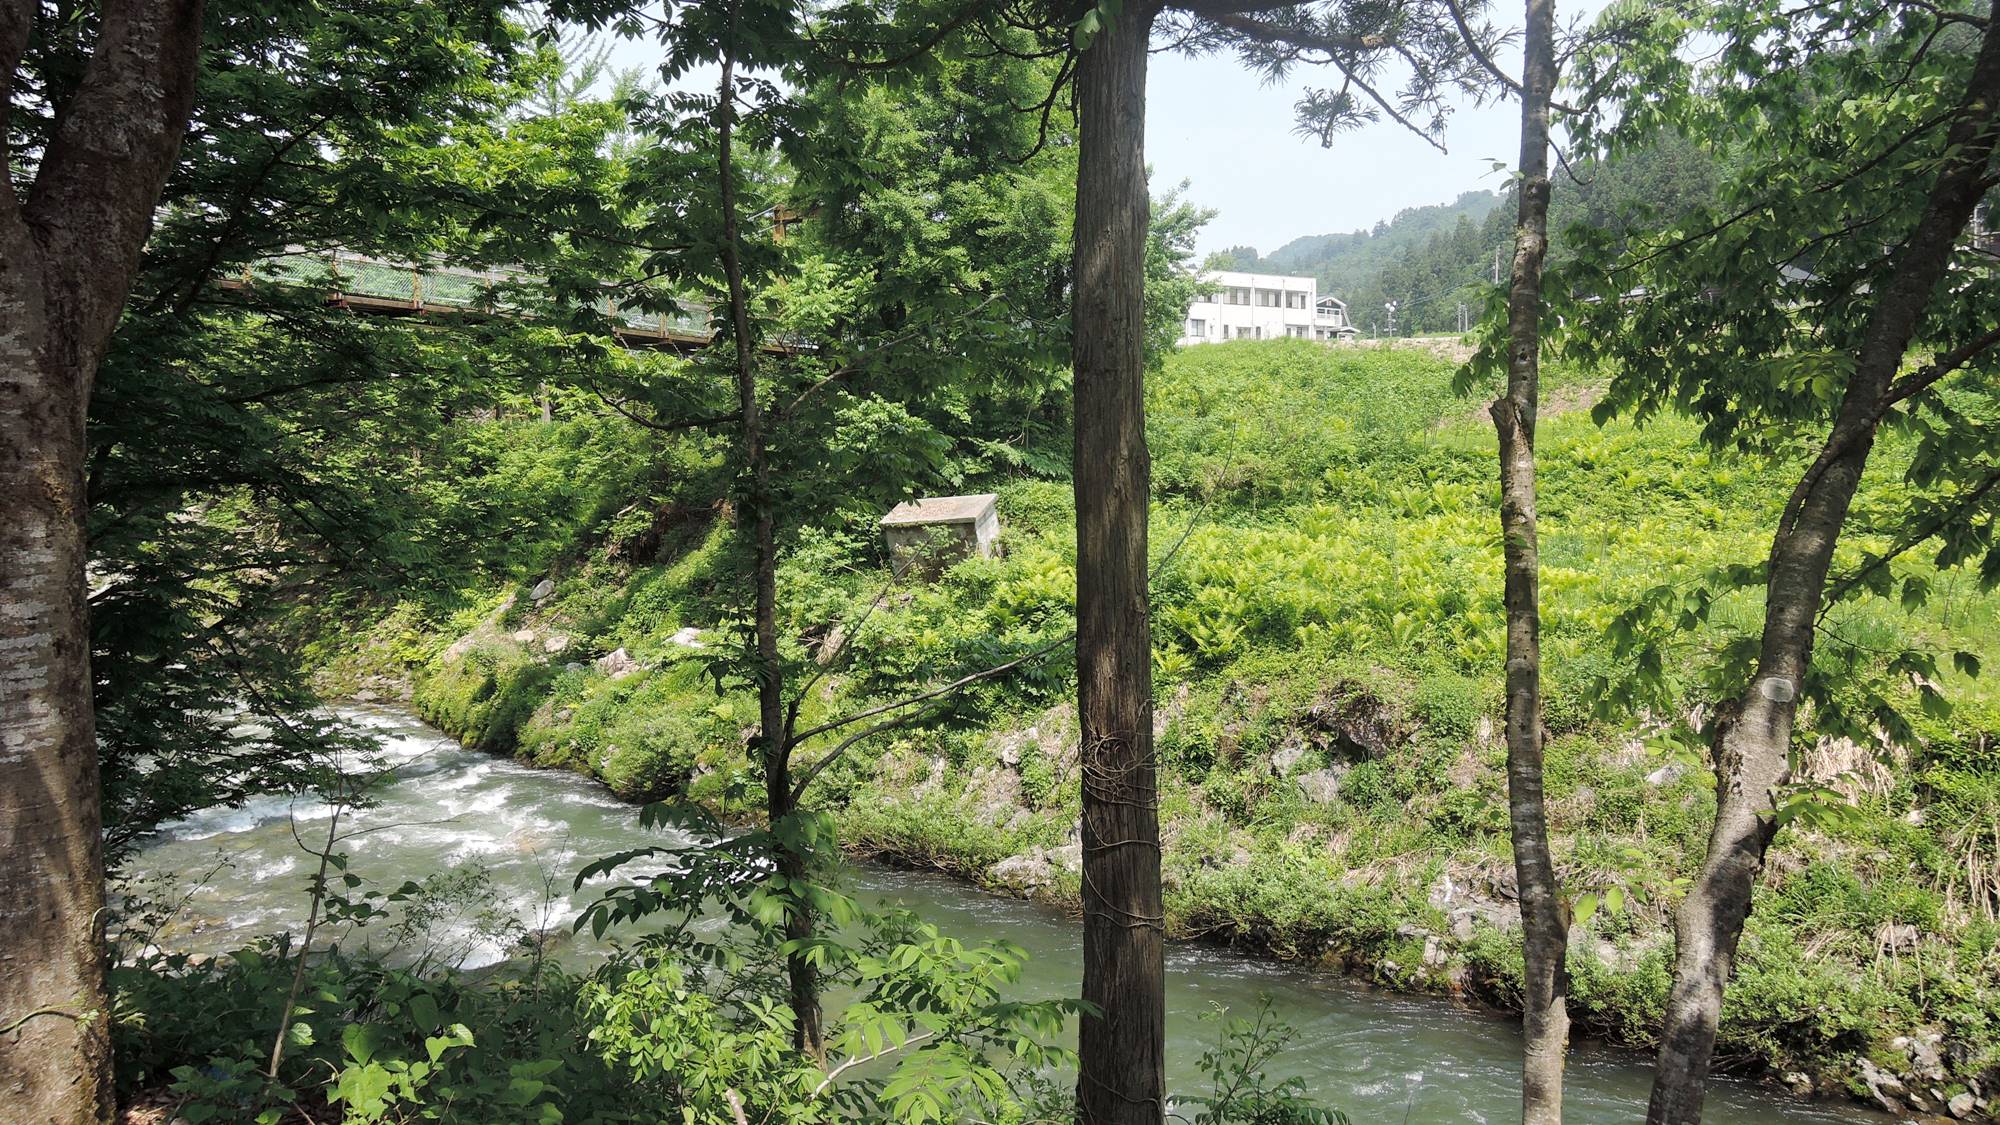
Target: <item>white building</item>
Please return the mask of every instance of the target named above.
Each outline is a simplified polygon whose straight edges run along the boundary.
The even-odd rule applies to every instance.
[[[1345,303],[1334,297],[1318,295],[1316,278],[1218,271],[1204,274],[1202,279],[1220,286],[1215,293],[1199,297],[1190,305],[1178,344],[1185,345],[1240,339],[1271,339],[1289,337],[1326,341],[1351,339],[1359,333],[1348,321]]]

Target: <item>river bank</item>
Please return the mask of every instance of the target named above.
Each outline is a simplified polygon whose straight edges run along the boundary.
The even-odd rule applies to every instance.
[[[382,741],[393,775],[371,807],[354,813],[350,870],[383,880],[480,875],[485,889],[426,936],[474,964],[505,954],[503,948],[477,946],[474,932],[503,915],[528,927],[561,926],[595,891],[571,891],[568,873],[594,858],[644,841],[633,808],[590,779],[459,748],[440,733],[392,709],[373,707],[353,716]],[[1245,1013],[1264,996],[1300,1036],[1276,1068],[1306,1078],[1316,1095],[1360,1121],[1502,1121],[1514,1112],[1516,1032],[1508,1021],[1440,1002],[1386,992],[1338,976],[1195,944],[1175,944],[1169,952],[1170,1073],[1188,1075],[1216,1029],[1200,1017],[1217,1005]],[[266,798],[238,810],[214,810],[167,828],[136,857],[137,875],[176,873],[196,881],[185,910],[211,924],[175,935],[183,943],[219,952],[252,935],[298,926],[306,908],[293,825],[324,825],[325,808]],[[862,864],[849,873],[849,888],[872,905],[907,905],[948,932],[970,939],[1004,937],[1032,953],[1020,991],[1025,999],[1073,994],[1078,966],[1076,927],[1060,910],[975,891],[955,879]],[[1578,1044],[1571,1069],[1570,1119],[1587,1123],[1631,1120],[1643,1102],[1647,1069],[1630,1053],[1587,1042]],[[1800,1103],[1741,1081],[1722,1081],[1711,1100],[1713,1125],[1857,1125],[1877,1118],[1849,1107]]]
[[[1479,864],[1437,862],[1337,874],[1243,831],[1206,836],[1184,800],[1163,802],[1169,934],[1179,948],[1248,957],[1306,980],[1336,981],[1380,995],[1402,995],[1489,1022],[1517,1013],[1519,954],[1510,869],[1495,856]],[[843,773],[860,772],[829,807],[848,854],[902,871],[950,878],[1069,918],[1079,909],[1080,859],[1073,800],[1063,800],[1076,768],[1074,712],[1058,703],[1032,723],[992,734],[984,760],[972,763],[919,754],[908,744],[893,744]],[[1666,930],[1656,925],[1650,933],[1632,917],[1606,917],[1571,939],[1572,1011],[1581,1050],[1608,1052],[1628,1068],[1642,1068],[1651,1047],[1648,990],[1663,990]],[[1952,1121],[1935,1041],[1900,1040],[1886,1059],[1848,1058],[1821,1065],[1795,1057],[1781,1070],[1763,1060],[1738,1058],[1723,1073],[1796,1106],[1816,1105],[1858,1121],[1884,1111],[1911,1121]],[[716,757],[698,766],[679,782],[725,817],[752,818],[753,806],[720,798],[748,764]],[[571,769],[604,783],[612,779],[581,762],[527,750],[576,717],[544,699],[542,707],[517,713],[529,740],[518,752],[520,760]],[[375,679],[369,695],[402,700],[448,731],[454,715],[438,705],[445,684]],[[1364,702],[1347,708],[1343,738],[1386,738],[1387,718]],[[1164,736],[1190,703],[1185,692],[1162,707],[1156,719]],[[1306,795],[1327,772],[1294,769],[1293,784]],[[482,744],[482,729],[461,728],[455,736],[470,747]],[[481,650],[482,640],[462,638],[456,663]],[[1980,1120],[1988,1107],[1974,1103],[1957,1119]],[[1920,1085],[1927,1070],[1937,1094],[1927,1098]],[[1312,843],[1313,835],[1294,832],[1286,844]]]

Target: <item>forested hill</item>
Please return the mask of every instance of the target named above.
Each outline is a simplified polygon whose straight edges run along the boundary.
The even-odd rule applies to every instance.
[[[1391,220],[1379,221],[1370,229],[1306,236],[1293,239],[1267,255],[1259,256],[1255,248],[1238,246],[1224,252],[1240,268],[1264,272],[1317,277],[1322,290],[1343,295],[1369,282],[1385,265],[1419,251],[1436,233],[1453,231],[1463,220],[1479,227],[1500,204],[1503,197],[1489,190],[1465,191],[1450,203],[1409,207],[1398,212]]]
[[[1472,189],[1449,203],[1407,208],[1369,230],[1299,237],[1263,256],[1250,246],[1233,247],[1210,259],[1212,266],[1317,278],[1320,290],[1347,301],[1353,322],[1371,334],[1407,335],[1461,330],[1461,315],[1478,316],[1490,285],[1511,251],[1514,205],[1511,193]],[[1610,162],[1563,167],[1555,175],[1549,220],[1552,266],[1568,260],[1572,228],[1588,228],[1616,238],[1649,218],[1672,218],[1711,198],[1723,156],[1711,148],[1669,138]],[[1392,323],[1385,306],[1391,300],[1397,304]]]

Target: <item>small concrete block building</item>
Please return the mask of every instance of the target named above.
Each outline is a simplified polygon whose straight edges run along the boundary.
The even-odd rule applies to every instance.
[[[975,495],[921,498],[899,504],[880,520],[895,573],[900,575],[940,537],[952,546],[948,553],[952,559],[973,555],[990,556],[995,552],[999,528],[996,493]]]

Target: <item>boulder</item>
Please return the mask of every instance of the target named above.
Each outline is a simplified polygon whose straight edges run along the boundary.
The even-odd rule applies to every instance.
[[[1053,884],[1053,868],[1042,849],[1036,848],[1027,853],[1008,857],[1001,860],[987,870],[987,879],[994,885],[1021,893],[1032,893]]]
[[[547,638],[543,643],[543,648],[545,652],[552,655],[563,652],[570,645],[570,637],[558,635]]]
[[[1064,845],[1050,850],[1048,854],[1053,865],[1060,870],[1067,872],[1080,872],[1082,864],[1082,846],[1079,842]]]
[[[1519,909],[1508,904],[1489,901],[1464,901],[1447,912],[1453,938],[1461,943],[1472,940],[1481,924],[1504,931],[1519,928]]]
[[[1072,844],[1052,849],[1037,845],[1024,853],[1003,859],[988,869],[986,875],[989,883],[1022,894],[1031,894],[1054,887],[1060,873],[1079,871],[1081,866],[1081,844]]]
[[[1952,1096],[1947,1103],[1947,1109],[1953,1117],[1963,1120],[1972,1120],[1977,1109],[1976,1099],[1968,1092],[1961,1092]]]
[[[534,586],[530,592],[531,600],[537,603],[544,601],[554,593],[555,585],[552,579],[545,578]]]
[[[534,630],[524,628],[511,634],[511,639],[516,643],[524,645],[532,644],[536,636]]]
[[[1293,780],[1307,800],[1319,804],[1329,804],[1338,798],[1341,780],[1346,771],[1328,768],[1301,774]]]
[[[1667,785],[1679,779],[1685,772],[1679,764],[1668,763],[1646,775],[1645,779],[1648,784],[1658,787]]]
[[[680,629],[668,639],[668,643],[680,647],[694,649],[700,649],[706,647],[700,639],[704,631],[697,627],[689,626]]]
[[[1866,1056],[1859,1056],[1856,1065],[1856,1076],[1867,1090],[1870,1098],[1887,1113],[1899,1113],[1905,1108],[1902,1100],[1907,1092],[1902,1082],[1895,1076],[1883,1070]]]
[[[1285,776],[1298,766],[1307,754],[1307,747],[1295,737],[1289,739],[1271,755],[1271,765],[1273,772],[1279,776]]]
[[[629,655],[626,649],[621,647],[593,661],[597,670],[616,680],[625,678],[642,670],[641,665]]]

